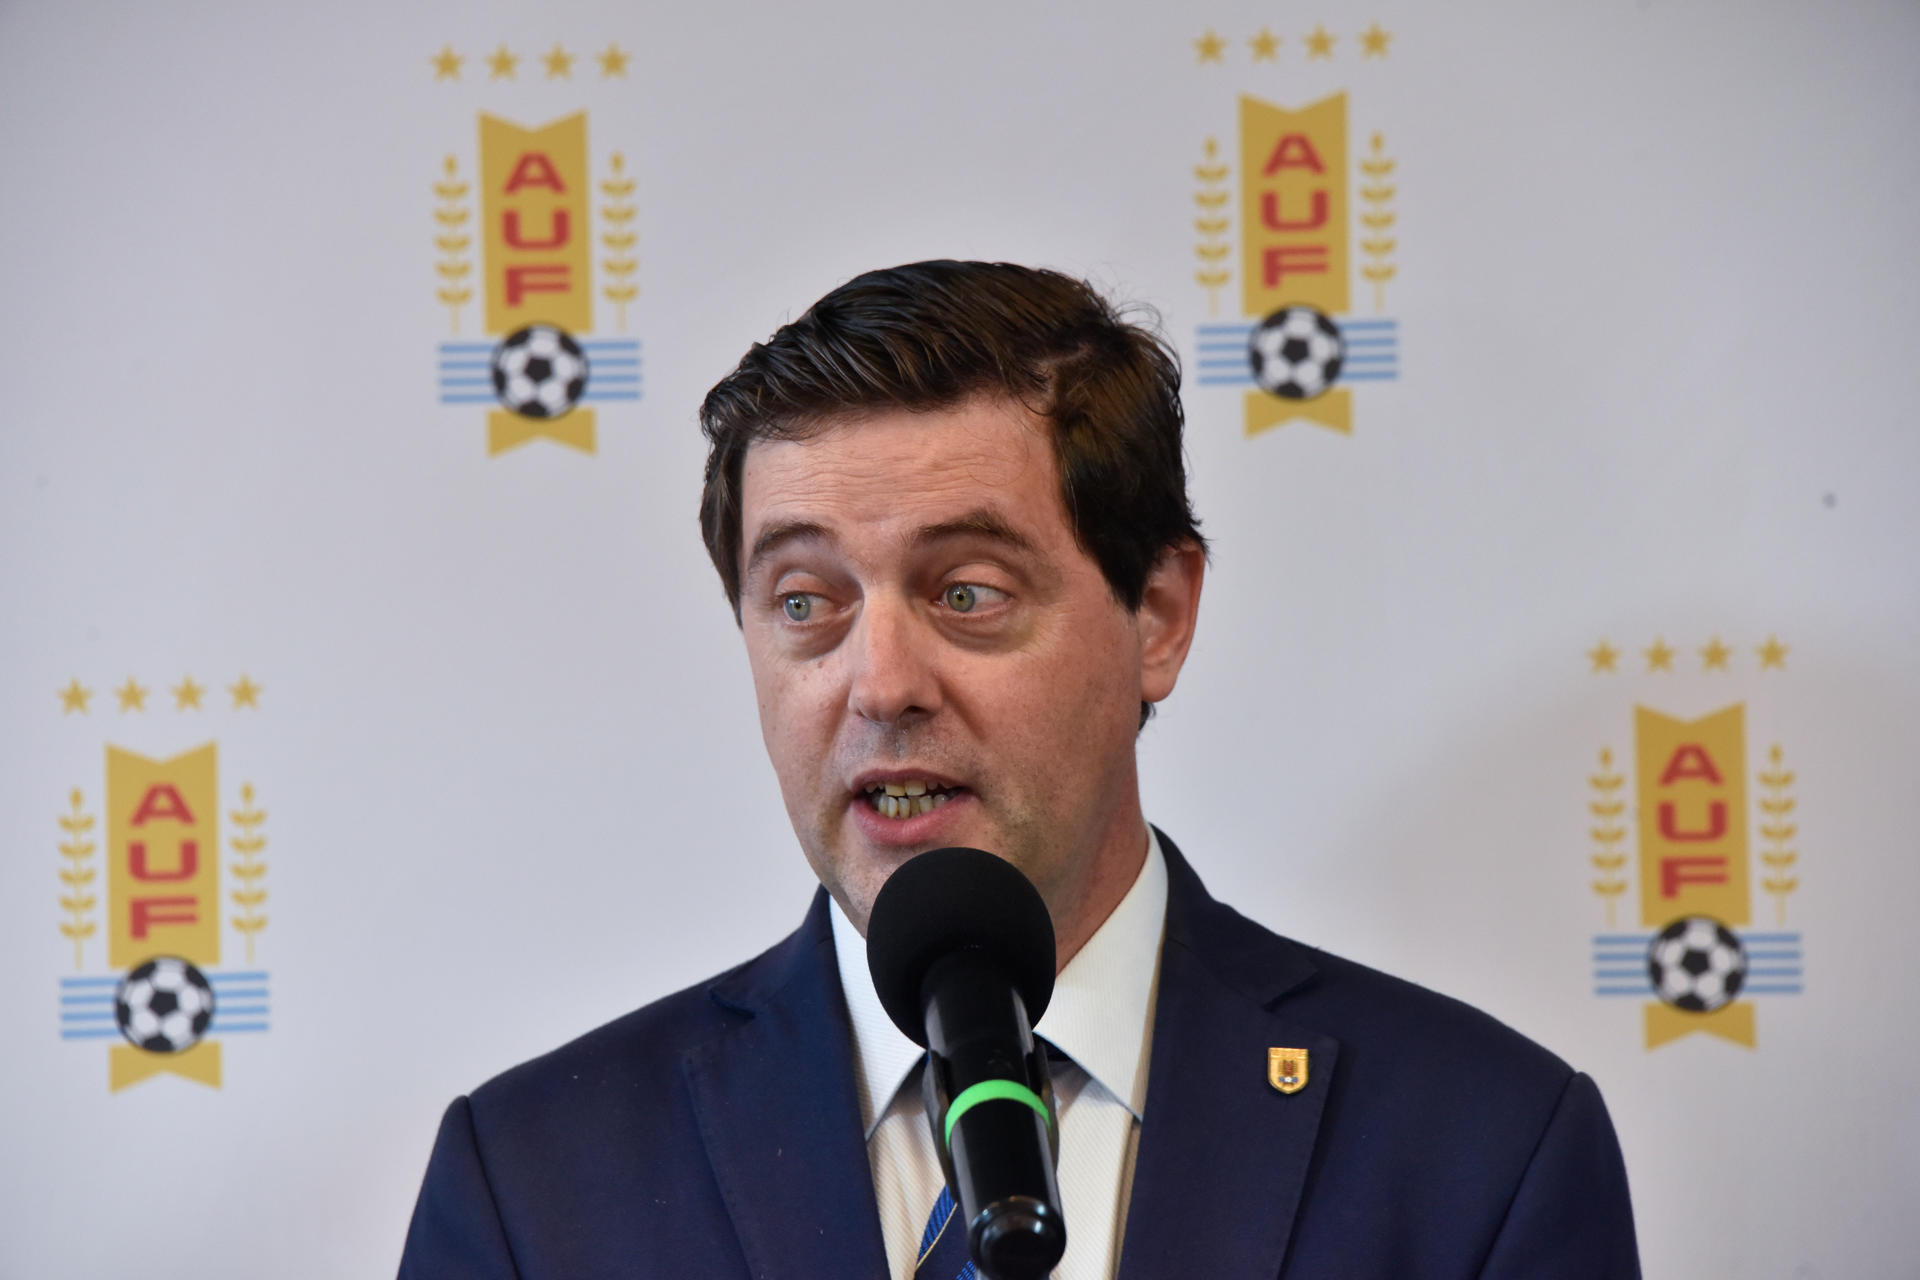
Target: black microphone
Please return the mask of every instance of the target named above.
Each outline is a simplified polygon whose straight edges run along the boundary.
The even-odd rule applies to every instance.
[[[1055,1174],[1059,1141],[1047,1060],[1031,1031],[1050,1001],[1055,977],[1055,940],[1051,918],[1039,893],[1017,868],[988,852],[956,847],[923,852],[898,868],[878,893],[869,920],[866,950],[877,994],[892,1020],[912,1040],[930,1050],[924,1077],[925,1104],[948,1186],[957,1201],[974,1263],[991,1280],[1037,1280],[1050,1272],[1064,1253],[1066,1232]]]

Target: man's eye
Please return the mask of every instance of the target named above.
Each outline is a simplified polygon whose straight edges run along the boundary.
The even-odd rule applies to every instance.
[[[1002,594],[997,589],[974,584],[956,583],[945,588],[942,598],[947,607],[958,613],[969,613],[984,604],[991,604],[995,597]]]
[[[809,620],[813,605],[813,599],[811,595],[803,593],[794,593],[784,597],[782,603],[783,612],[791,621],[802,622]]]

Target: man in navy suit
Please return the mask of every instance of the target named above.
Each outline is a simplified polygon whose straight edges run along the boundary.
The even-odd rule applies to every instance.
[[[760,957],[504,1074],[449,1107],[433,1152],[401,1264],[402,1277],[970,1277],[917,1098],[918,1058],[878,1013],[858,943],[877,890],[905,858],[944,844],[987,848],[1021,867],[1049,904],[1061,968],[1058,993],[1036,1031],[1051,1042],[1068,1244],[1059,1277],[1627,1277],[1639,1274],[1624,1166],[1597,1089],[1549,1053],[1467,1006],[1271,934],[1211,898],[1177,846],[1142,817],[1133,744],[1154,704],[1171,694],[1194,633],[1207,552],[1185,492],[1177,358],[1078,280],[1005,264],[934,262],[870,273],[839,288],[749,354],[707,397],[702,530],[746,643],[766,742],[800,846],[823,885],[799,930]]]

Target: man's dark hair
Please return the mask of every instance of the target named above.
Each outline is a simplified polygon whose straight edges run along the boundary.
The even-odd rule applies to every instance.
[[[1086,283],[1057,272],[1008,264],[937,260],[868,272],[830,292],[765,343],[759,343],[707,394],[699,414],[709,449],[700,513],[703,537],[737,619],[740,614],[743,462],[755,441],[803,439],[833,422],[880,410],[940,411],[982,394],[1020,402],[1049,426],[1065,507],[1079,543],[1099,565],[1116,598],[1130,610],[1140,606],[1148,574],[1166,551],[1187,542],[1205,546],[1186,494],[1179,358],[1155,332],[1127,320]]]

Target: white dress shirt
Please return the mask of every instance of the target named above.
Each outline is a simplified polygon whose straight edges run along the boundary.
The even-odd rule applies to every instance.
[[[1134,884],[1113,912],[1058,976],[1052,1000],[1035,1030],[1072,1061],[1055,1060],[1052,1077],[1061,1140],[1057,1176],[1068,1233],[1067,1249],[1054,1275],[1059,1280],[1111,1280],[1117,1271],[1144,1106],[1167,896],[1167,867],[1151,827],[1147,855]],[[944,1183],[920,1091],[921,1050],[893,1025],[874,992],[863,940],[836,903],[831,914],[839,973],[851,1019],[856,1082],[887,1257],[894,1280],[911,1280],[926,1219]]]

